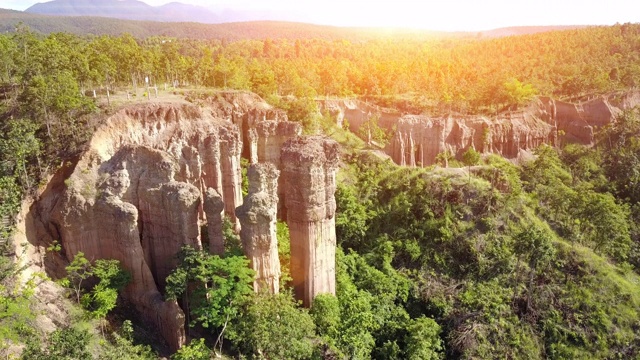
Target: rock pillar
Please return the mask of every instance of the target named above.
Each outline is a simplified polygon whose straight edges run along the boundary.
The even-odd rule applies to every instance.
[[[335,254],[336,248],[335,215],[336,204],[334,195],[336,188],[335,178],[339,155],[339,145],[334,141],[327,138],[315,137],[298,137],[291,139],[284,144],[281,157],[285,187],[285,205],[291,240],[291,271],[296,297],[304,302],[304,306],[310,306],[315,296],[322,293],[335,294]]]
[[[269,163],[254,164],[249,167],[247,174],[249,182],[249,193],[245,198],[242,206],[236,208],[236,214],[240,221],[241,225],[240,235],[245,253],[251,262],[251,266],[256,273],[254,283],[254,290],[258,292],[265,289],[272,293],[279,293],[280,264],[278,254],[278,247],[276,233],[277,210],[278,198],[277,193],[279,172],[273,164]]]

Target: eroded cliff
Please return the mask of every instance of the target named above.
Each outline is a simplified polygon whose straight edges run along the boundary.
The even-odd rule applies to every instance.
[[[439,153],[446,152],[459,156],[470,147],[484,153],[494,153],[511,159],[515,159],[544,143],[554,145],[562,143],[577,143],[589,145],[593,144],[595,130],[610,123],[625,109],[631,108],[640,104],[640,93],[634,91],[605,95],[576,103],[571,103],[544,97],[537,99],[524,108],[517,111],[507,111],[494,116],[474,116],[452,115],[440,117],[394,113],[393,111],[355,100],[327,100],[319,102],[321,111],[329,112],[340,126],[346,120],[351,131],[358,134],[360,127],[371,118],[377,117],[379,126],[394,135],[384,150],[398,165],[415,166],[426,166],[434,163]]]
[[[102,258],[117,259],[132,275],[132,281],[123,294],[137,309],[143,317],[157,328],[173,350],[185,343],[184,315],[177,303],[163,300],[164,280],[176,265],[175,254],[185,245],[202,248],[200,229],[206,224],[210,251],[219,254],[224,252],[222,229],[223,212],[240,228],[235,209],[242,205],[241,176],[241,155],[253,148],[257,149],[256,161],[279,162],[280,150],[278,146],[290,135],[300,133],[299,125],[288,122],[283,113],[274,109],[253,94],[238,92],[223,92],[199,105],[183,102],[147,103],[124,108],[107,118],[96,131],[85,151],[76,162],[64,165],[31,208],[27,216],[31,225],[27,239],[38,249],[44,249],[56,239],[62,244],[62,257],[56,260],[52,257],[37,259],[53,277],[62,276],[64,264],[81,251],[91,261]],[[243,142],[244,134],[259,134],[248,144]],[[276,177],[271,180],[270,194],[275,194]]]

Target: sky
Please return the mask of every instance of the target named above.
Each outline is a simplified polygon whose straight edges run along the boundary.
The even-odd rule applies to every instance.
[[[640,22],[640,2],[636,0],[472,0],[394,0],[390,1],[368,0],[222,0],[215,1],[196,0],[177,0],[177,1],[201,6],[263,11],[267,10],[272,14],[281,14],[279,20],[289,20],[340,26],[402,27],[449,31],[479,31],[511,26],[556,25],[609,25],[628,22]],[[39,1],[25,0],[0,0],[0,8],[23,10]],[[148,4],[156,6],[171,2],[166,0],[144,0]]]

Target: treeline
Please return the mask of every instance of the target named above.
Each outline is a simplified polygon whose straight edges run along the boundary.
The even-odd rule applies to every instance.
[[[596,27],[486,40],[473,38],[381,39],[364,41],[330,40],[295,40],[279,39],[227,41],[221,40],[197,40],[156,37],[137,39],[129,35],[80,37],[57,33],[42,38],[19,27],[16,33],[2,36],[2,81],[21,83],[30,57],[35,62],[63,68],[71,73],[81,88],[134,85],[141,84],[147,76],[156,84],[175,83],[212,87],[226,87],[251,90],[266,98],[277,95],[315,96],[330,95],[343,96],[366,95],[376,97],[398,97],[406,95],[426,111],[453,110],[461,112],[494,111],[504,106],[523,102],[536,94],[560,97],[575,97],[637,86],[640,81],[640,25],[626,24],[607,27]]]
[[[145,86],[148,78],[151,85],[168,85],[246,89],[257,93],[274,104],[289,109],[292,120],[302,120],[316,106],[310,101],[293,103],[280,100],[290,94],[302,100],[319,96],[361,96],[387,106],[395,106],[411,112],[492,112],[508,106],[525,102],[536,94],[560,97],[572,97],[634,87],[640,82],[640,24],[606,26],[487,40],[467,38],[385,39],[352,42],[347,40],[246,40],[236,41],[179,39],[164,37],[135,38],[130,35],[114,36],[78,36],[65,33],[55,33],[45,36],[34,33],[27,26],[19,25],[10,33],[0,35],[0,91],[2,120],[0,149],[3,181],[27,188],[61,159],[71,156],[89,133],[86,122],[95,105],[87,93],[126,88],[131,91]],[[8,204],[11,196],[2,191],[3,204]]]
[[[128,34],[141,39],[160,35],[180,39],[223,39],[230,41],[253,39],[319,39],[331,41],[344,39],[356,42],[373,40],[379,38],[406,38],[421,40],[437,37],[460,37],[469,36],[473,33],[454,33],[407,29],[353,28],[280,21],[254,21],[213,24],[207,24],[192,22],[161,22],[126,20],[102,17],[78,16],[52,16],[0,9],[0,32],[11,32],[19,22],[31,27],[35,32],[44,34],[65,32],[82,36],[87,34],[117,36]],[[562,29],[562,27],[522,28],[502,29],[481,34],[488,37],[503,36],[503,31],[513,34],[537,32]]]

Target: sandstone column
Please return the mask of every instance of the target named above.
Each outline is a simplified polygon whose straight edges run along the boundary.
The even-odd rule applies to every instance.
[[[235,214],[235,209],[242,204],[242,189],[241,185],[242,181],[241,166],[240,162],[241,156],[242,144],[239,133],[221,133],[221,137],[220,144],[222,157],[221,164],[223,183],[222,194],[225,206],[225,211],[230,217],[236,231],[240,231],[240,226]]]
[[[334,194],[336,189],[335,176],[338,164],[339,146],[335,141],[322,137],[298,137],[291,139],[284,144],[281,157],[285,187],[285,205],[291,240],[291,271],[296,297],[302,300],[305,306],[310,306],[315,296],[322,293],[335,294],[335,253],[336,249],[335,212],[336,207]]]
[[[256,273],[254,283],[254,289],[257,292],[265,288],[272,293],[279,293],[280,264],[278,254],[278,247],[276,233],[276,226],[278,197],[277,193],[279,172],[273,164],[269,163],[252,164],[248,170],[249,192],[242,205],[236,209],[236,214],[240,221],[241,225],[240,235],[245,253],[250,260],[253,269]]]

